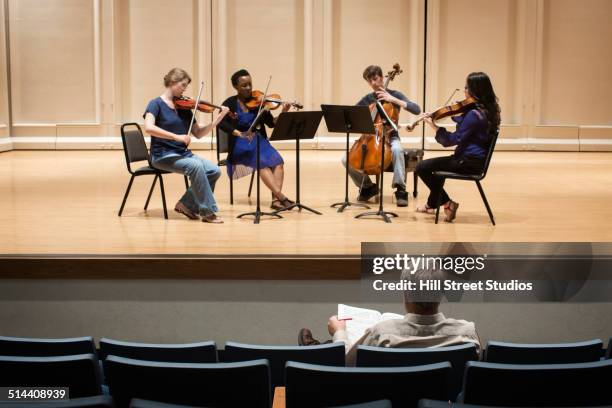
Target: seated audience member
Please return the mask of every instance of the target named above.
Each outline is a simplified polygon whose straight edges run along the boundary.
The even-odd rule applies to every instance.
[[[444,295],[443,291],[417,291],[405,290],[404,295],[404,305],[406,313],[403,319],[394,319],[382,321],[366,330],[363,336],[353,344],[349,344],[346,329],[346,322],[339,320],[336,315],[329,318],[328,325],[328,331],[333,338],[333,342],[341,341],[345,343],[347,365],[355,365],[357,346],[362,345],[383,347],[404,348],[410,347],[419,348],[439,347],[455,345],[471,342],[475,344],[479,353],[481,348],[480,341],[473,322],[448,318],[439,311],[439,305]],[[402,272],[401,279],[415,281],[424,280],[437,279],[431,271],[422,270],[412,274],[407,271]],[[310,330],[305,328],[300,330],[298,341],[299,345],[310,345],[321,344],[318,340],[314,339]]]

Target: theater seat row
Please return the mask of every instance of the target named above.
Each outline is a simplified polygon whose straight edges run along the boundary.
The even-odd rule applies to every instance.
[[[228,373],[237,372],[249,366],[217,364],[217,352],[214,342],[196,343],[177,345],[141,344],[101,339],[99,357],[105,361],[107,381],[112,387],[112,366],[117,363],[139,361],[139,363],[125,366],[133,370],[170,368],[174,369],[177,362],[189,365],[202,364],[215,367],[197,367],[198,369],[221,370]],[[220,353],[223,362],[243,362],[249,360],[264,359],[269,375],[267,386],[270,396],[274,386],[284,385],[287,378],[287,400],[299,390],[299,384],[289,385],[290,371],[296,369],[292,364],[307,363],[311,371],[318,365],[342,366],[344,362],[344,350],[342,344],[334,344],[306,347],[280,346],[259,346],[228,342]],[[437,391],[444,391],[445,399],[455,399],[462,386],[465,366],[474,367],[470,361],[478,359],[473,344],[433,349],[392,349],[361,347],[358,353],[358,365],[365,367],[397,366],[401,369],[431,363],[448,362],[449,367],[444,369],[444,385],[436,387]],[[90,367],[89,373],[76,376],[81,380],[100,378],[99,384],[104,382],[95,351],[93,339],[88,338],[44,340],[40,339],[24,339],[0,337],[0,354],[9,354],[42,356],[78,352],[90,352],[85,356],[77,356],[79,368]],[[557,359],[553,361],[599,361],[602,350],[602,341],[597,340],[587,342],[552,345],[518,345],[490,342],[487,354],[501,359],[509,350],[516,349],[532,354],[534,358]],[[350,388],[357,389],[356,380],[368,373],[349,368],[343,375]],[[497,369],[497,376],[503,377],[506,369],[510,369],[512,375],[521,371],[506,365],[494,365],[485,368],[492,370]],[[4,359],[7,365],[35,363],[43,364],[28,357],[22,361],[8,358]],[[96,395],[97,386],[93,380],[83,394],[76,393],[71,396]],[[67,361],[53,357],[51,361],[46,361],[64,369]],[[585,368],[595,370],[595,367],[568,367],[576,373]],[[417,399],[428,395],[410,393],[415,404]],[[544,358],[532,350],[537,347],[544,349]],[[171,367],[161,366],[154,361],[171,362]],[[301,401],[307,401],[307,394],[299,396]],[[476,388],[482,386],[483,381],[475,381]],[[477,376],[479,371],[472,367],[473,376]],[[466,401],[475,394],[465,393]],[[43,377],[47,369],[38,370]],[[115,395],[120,395],[117,385]],[[130,399],[122,401],[123,407]],[[334,370],[341,367],[325,367]],[[319,371],[317,377],[325,377]],[[389,396],[390,389],[383,392]],[[292,406],[301,406],[295,401]],[[419,372],[418,376],[424,376],[424,372]],[[154,363],[154,367],[149,367],[149,363]]]

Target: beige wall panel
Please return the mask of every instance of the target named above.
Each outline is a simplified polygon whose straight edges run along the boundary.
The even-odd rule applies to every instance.
[[[247,69],[252,75],[254,88],[264,91],[268,78],[272,76],[270,91],[280,94],[284,99],[304,101],[304,0],[261,0],[256,2],[248,0],[221,0],[215,2],[217,13],[216,38],[213,43],[214,98],[219,103],[229,96],[235,93],[230,81],[231,74],[241,68]]]
[[[9,0],[10,52],[12,118],[14,123],[92,123],[96,120],[95,38],[94,9],[97,3],[92,0]]]
[[[116,45],[118,86],[116,93],[120,97],[118,121],[122,122],[133,121],[142,122],[142,115],[148,102],[163,93],[163,77],[173,67],[183,68],[191,75],[193,82],[186,93],[190,95],[197,93],[200,79],[197,74],[196,58],[197,52],[196,30],[197,12],[196,2],[183,0],[122,0],[115,3],[117,31]]]
[[[610,77],[612,70],[612,26],[610,22],[612,17],[612,2],[608,0],[588,0],[584,1],[566,0],[546,0],[543,4],[543,38],[541,86],[540,124],[549,125],[612,125],[612,112],[608,104],[612,90],[612,81]]]
[[[520,105],[515,102],[522,97],[519,84],[516,77],[518,70],[516,66],[518,54],[517,33],[517,0],[439,0],[431,3],[428,48],[428,73],[427,108],[432,109],[443,104],[456,87],[460,89],[454,100],[463,99],[463,89],[467,74],[474,71],[484,71],[491,77],[502,111],[502,122],[510,124],[520,123]]]
[[[414,72],[421,71],[422,59],[414,57],[412,46],[421,47],[411,23],[414,19],[412,14],[421,12],[411,1],[399,0],[385,2],[384,6],[379,6],[367,0],[338,0],[333,2],[332,11],[332,66],[331,73],[332,99],[327,103],[354,104],[371,89],[362,78],[363,68],[373,64],[381,66],[384,73],[391,70],[394,63],[398,62],[404,72],[389,84],[390,88],[402,91],[407,97],[421,105],[421,96],[422,83]],[[411,115],[403,110],[399,121],[409,122]]]
[[[5,15],[4,2],[0,2],[0,137],[8,136],[8,131],[7,127],[9,120],[8,90],[7,71],[6,48],[6,39],[5,32],[6,28],[5,23]]]

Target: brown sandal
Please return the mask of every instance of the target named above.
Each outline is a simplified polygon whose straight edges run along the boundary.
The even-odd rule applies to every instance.
[[[202,222],[217,224],[221,224],[224,223],[223,219],[213,213],[205,216],[202,216]]]
[[[199,219],[198,215],[192,211],[181,202],[180,201],[176,203],[174,210],[176,212],[184,215],[190,219],[195,220]]]
[[[435,214],[435,208],[429,207],[426,203],[425,205],[420,207],[416,207],[416,212],[420,213],[431,214]]]
[[[456,217],[457,210],[459,206],[459,203],[449,200],[449,202],[444,207],[445,218],[445,222],[452,222]]]
[[[291,200],[286,197],[284,197],[281,201],[281,202],[285,209],[286,209],[292,206],[295,202]]]
[[[276,199],[274,199],[271,204],[269,208],[273,209],[277,211],[285,209],[285,208],[282,203],[282,200]]]

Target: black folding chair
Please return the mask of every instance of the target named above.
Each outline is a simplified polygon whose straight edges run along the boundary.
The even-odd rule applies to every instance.
[[[141,128],[137,123],[126,123],[121,126],[121,134],[124,150],[127,168],[131,176],[130,180],[123,199],[118,215],[121,216],[135,177],[146,175],[155,175],[154,179],[149,191],[147,199],[144,208],[145,212],[147,210],[151,196],[157,181],[159,179],[163,206],[164,218],[168,219],[167,209],[162,174],[169,174],[170,172],[158,169],[152,166],[151,160]],[[134,170],[131,167],[131,163],[145,161],[149,164]],[[184,178],[186,188],[189,188],[188,178],[185,174]],[[125,127],[135,127],[131,130],[126,130]]]
[[[227,161],[230,154],[231,148],[231,137],[224,131],[218,126],[216,130],[217,135],[216,140],[216,147],[218,166],[227,166]],[[230,175],[229,179],[230,183],[230,204],[233,205],[233,179]],[[255,171],[251,175],[248,193],[249,199],[251,196]],[[221,160],[221,153],[227,153],[226,158]]]
[[[482,172],[478,174],[465,174],[443,171],[434,171],[433,174],[444,179],[450,179],[470,181],[474,181],[476,184],[486,208],[492,224],[495,225],[495,222],[493,214],[482,187],[480,181],[484,179],[487,173],[492,156],[499,133],[499,128],[494,135],[491,141]],[[443,203],[439,202],[436,210],[435,223],[438,224],[439,213],[439,209],[442,204]]]

